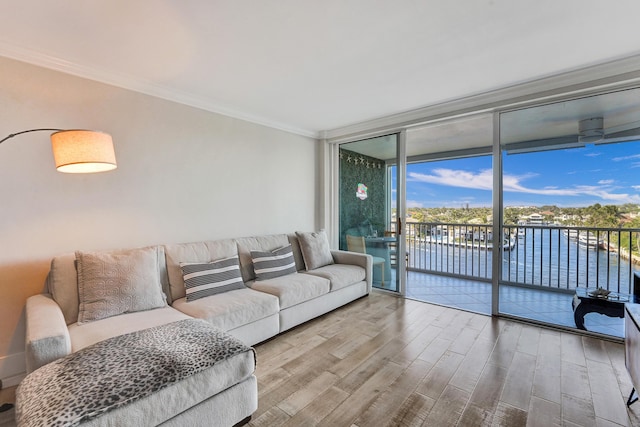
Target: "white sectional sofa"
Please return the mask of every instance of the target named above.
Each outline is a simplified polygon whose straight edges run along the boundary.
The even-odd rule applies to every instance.
[[[110,307],[102,307],[108,314],[87,322],[84,316],[89,303],[85,301],[87,268],[80,268],[79,254],[66,254],[53,259],[47,283],[47,293],[29,297],[26,307],[26,352],[28,372],[112,337],[192,318],[202,319],[250,346],[268,339],[284,331],[368,294],[372,284],[372,265],[371,256],[343,251],[330,251],[323,232],[271,235],[167,245],[130,250],[123,253],[142,251],[157,272],[159,290],[166,301],[155,308],[109,315]],[[233,425],[247,419],[257,408],[257,382],[253,375],[254,363],[253,356],[242,353],[136,402],[106,413],[82,425],[109,425],[137,421],[145,425]],[[188,300],[184,273],[181,266],[237,257],[243,284],[231,290]],[[272,278],[256,277],[251,251],[268,252],[290,245],[295,264],[295,272]],[[20,386],[17,395],[17,414],[20,419]],[[152,411],[153,417],[145,416]],[[156,292],[148,289],[143,292]]]

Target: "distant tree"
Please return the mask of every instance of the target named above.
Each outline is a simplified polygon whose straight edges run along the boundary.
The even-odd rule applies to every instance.
[[[629,221],[623,225],[624,229],[625,228],[637,229],[639,231],[635,231],[628,233],[631,238],[630,247],[631,245],[631,250],[637,254],[640,250],[640,217],[637,217]],[[628,242],[622,241],[621,244],[625,247],[627,246]],[[625,236],[625,233],[621,233],[622,236]]]
[[[520,211],[519,209],[511,208],[506,208],[503,215],[504,215],[503,222],[507,225],[515,225],[518,223],[520,216]]]
[[[618,227],[620,223],[620,214],[616,205],[607,205],[603,206],[598,203],[586,208],[588,214],[588,218],[585,222],[586,225],[596,227]]]
[[[413,208],[409,208],[408,211],[409,215],[413,218],[419,222],[423,222],[425,221],[425,217],[423,209]]]
[[[618,209],[621,214],[638,212],[640,209],[640,205],[636,204],[629,203],[625,203],[625,204],[620,205],[619,204]]]

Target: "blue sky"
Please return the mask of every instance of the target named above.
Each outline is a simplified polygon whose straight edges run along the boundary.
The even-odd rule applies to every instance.
[[[611,204],[640,203],[640,142],[592,145],[583,148],[510,155],[504,156],[503,170],[504,206],[554,205],[562,207],[588,206],[597,203],[604,205]],[[457,208],[466,206],[475,207],[490,207],[492,202],[492,163],[490,156],[407,165],[407,207],[448,207]]]

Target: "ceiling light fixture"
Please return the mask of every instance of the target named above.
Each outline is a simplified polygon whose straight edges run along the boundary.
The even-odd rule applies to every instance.
[[[112,170],[117,167],[111,135],[99,131],[83,130],[70,130],[41,128],[27,130],[8,135],[0,143],[21,134],[42,131],[55,131],[50,135],[56,168],[59,172],[72,173],[92,173]]]
[[[603,121],[603,117],[598,117],[594,118],[586,119],[579,121],[578,141],[582,143],[593,143],[602,140],[604,136]]]

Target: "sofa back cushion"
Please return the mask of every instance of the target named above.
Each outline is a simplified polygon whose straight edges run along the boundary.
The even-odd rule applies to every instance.
[[[79,309],[79,304],[77,274],[75,263],[75,253],[70,253],[53,258],[47,280],[47,285],[49,292],[54,300],[60,307],[63,313],[67,325],[77,322]]]
[[[301,271],[306,270],[306,268],[301,250],[300,245],[299,239],[295,233],[292,233],[287,236],[290,244],[291,244],[297,271]]]
[[[237,256],[238,252],[235,240],[231,239],[225,239],[221,240],[176,244],[168,244],[164,246],[166,258],[166,265],[170,290],[170,303],[186,296],[183,274],[180,263],[208,263],[215,260]]]
[[[78,278],[76,258],[75,253],[61,255],[53,258],[50,271],[47,278],[47,287],[53,298],[60,307],[63,313],[67,325],[78,322],[79,305]],[[168,296],[169,288],[169,284],[166,267],[164,262],[159,262],[158,265],[160,280],[163,292]],[[157,249],[160,261],[164,256],[164,249],[162,246],[152,247]]]

